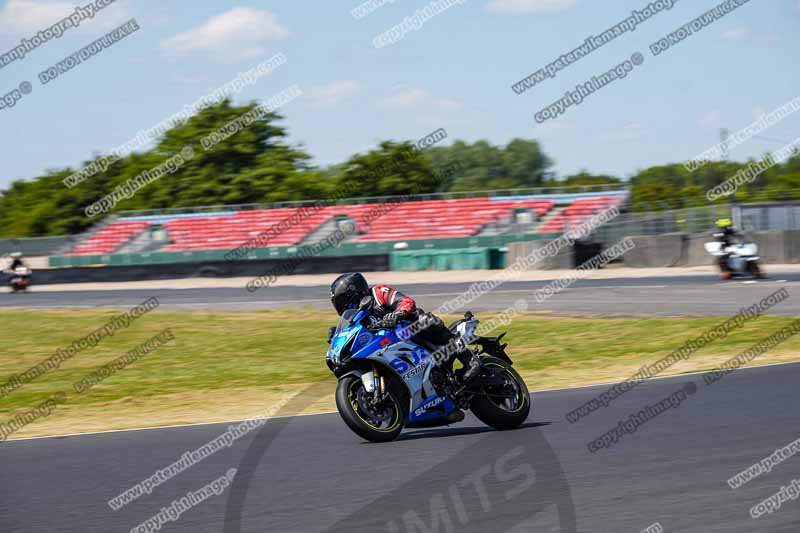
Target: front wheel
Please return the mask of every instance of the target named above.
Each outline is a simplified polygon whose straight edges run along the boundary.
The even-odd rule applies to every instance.
[[[530,396],[526,385],[521,377],[508,362],[494,357],[482,357],[482,363],[480,374],[475,380],[480,386],[481,392],[470,401],[470,408],[477,418],[487,425],[499,430],[506,430],[515,429],[522,425],[529,416],[531,405]]]
[[[348,427],[359,436],[371,442],[386,442],[394,440],[403,429],[404,412],[402,408],[397,394],[390,389],[385,399],[376,405],[373,401],[372,393],[367,392],[360,377],[351,375],[343,378],[338,383],[336,393],[336,403],[339,414]]]

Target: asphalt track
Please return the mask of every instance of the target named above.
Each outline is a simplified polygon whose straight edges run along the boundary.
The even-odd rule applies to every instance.
[[[800,284],[800,273],[772,272],[770,278],[755,282],[744,280],[723,281],[711,275],[659,277],[628,279],[583,279],[539,305],[534,302],[532,293],[550,282],[543,281],[508,282],[466,306],[476,312],[504,310],[523,298],[530,302],[530,310],[575,315],[618,316],[669,316],[732,315],[741,307],[750,305],[781,287],[786,287],[791,294]],[[61,292],[37,292],[34,285],[32,292],[25,294],[0,294],[0,307],[63,308],[131,307],[153,296],[158,298],[163,309],[230,311],[253,311],[257,310],[306,307],[331,310],[327,286],[280,286],[264,288],[251,293],[243,288],[215,288]],[[445,301],[468,290],[470,283],[403,284],[398,289],[414,297],[423,309],[434,311]],[[776,314],[800,315],[800,299],[790,298],[768,312]]]
[[[0,532],[128,532],[188,492],[195,491],[233,468],[238,469],[231,488],[185,511],[178,521],[165,524],[161,531],[194,533],[275,532],[559,532],[638,533],[657,521],[665,532],[729,533],[775,532],[796,533],[800,528],[800,500],[784,502],[778,510],[754,520],[748,510],[800,476],[800,463],[795,456],[734,491],[725,480],[800,437],[797,397],[800,364],[738,370],[709,387],[698,374],[645,382],[606,407],[571,425],[563,415],[606,389],[598,387],[536,393],[533,397],[534,410],[525,428],[508,432],[489,431],[472,417],[454,427],[408,431],[392,444],[367,444],[350,432],[335,414],[277,418],[114,512],[106,501],[226,431],[226,425],[220,424],[5,442],[0,447]],[[679,407],[665,411],[610,447],[592,454],[586,444],[617,425],[619,421],[685,387],[691,381],[697,388]],[[306,390],[299,402],[314,394]]]

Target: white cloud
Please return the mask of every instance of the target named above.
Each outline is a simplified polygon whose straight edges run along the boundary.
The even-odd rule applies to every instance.
[[[395,90],[392,94],[382,100],[381,104],[386,107],[398,109],[414,109],[426,111],[450,111],[460,109],[463,105],[459,102],[451,99],[443,98],[436,98],[423,89],[410,87]]]
[[[60,0],[9,0],[0,10],[0,43],[5,46],[22,37],[28,38],[62,20],[66,17],[75,12],[76,6],[86,4]],[[100,31],[113,29],[130,17],[127,7],[127,0],[120,0],[97,12],[92,19],[82,20],[78,29],[68,28],[67,32],[93,35]]]
[[[265,45],[270,41],[282,39],[289,35],[289,31],[279,24],[275,15],[268,11],[244,7],[236,7],[224,13],[212,17],[198,27],[181,33],[162,41],[162,48],[172,53],[205,52],[212,52],[217,55],[241,59],[265,54],[267,50]]]
[[[740,27],[726,31],[721,34],[721,39],[726,41],[735,42],[742,42],[747,41],[769,46],[773,45],[780,41],[780,38],[778,34],[774,32],[755,32],[746,27]]]
[[[510,15],[551,13],[568,10],[576,6],[577,0],[490,0],[486,7],[489,12],[497,14]]]
[[[72,3],[67,1],[45,2],[30,0],[10,0],[0,11],[0,25],[5,33],[16,35],[26,35],[35,33],[57,22],[74,11],[75,7]]]
[[[360,89],[358,82],[351,80],[337,80],[325,85],[309,89],[306,93],[314,105],[321,106],[330,106],[335,105],[341,101],[358,93]]]
[[[743,27],[739,27],[726,31],[721,34],[721,39],[728,41],[744,41],[749,39],[753,35],[749,28]]]
[[[717,129],[721,126],[722,122],[721,113],[717,110],[713,110],[708,112],[699,119],[699,125],[705,128]]]

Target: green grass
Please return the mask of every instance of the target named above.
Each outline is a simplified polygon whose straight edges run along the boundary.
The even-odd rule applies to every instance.
[[[130,327],[80,353],[62,365],[0,399],[0,423],[36,405],[60,390],[68,393],[67,403],[49,418],[26,427],[19,435],[51,433],[65,427],[73,429],[119,427],[213,420],[225,404],[228,412],[251,412],[263,407],[272,397],[301,383],[324,383],[332,392],[335,382],[324,362],[327,328],[335,323],[336,315],[308,309],[249,313],[215,313],[154,311],[135,321]],[[562,318],[527,315],[516,318],[507,329],[508,352],[532,389],[610,381],[631,376],[642,364],[651,363],[720,322],[725,318],[611,319]],[[2,311],[0,317],[4,326],[0,330],[0,381],[5,382],[11,375],[26,370],[104,324],[116,312],[105,310]],[[765,316],[752,321],[701,350],[670,372],[710,369],[790,323],[794,318]],[[169,326],[176,339],[82,394],[75,393],[71,385]],[[800,349],[800,335],[756,360],[753,364],[793,360]]]

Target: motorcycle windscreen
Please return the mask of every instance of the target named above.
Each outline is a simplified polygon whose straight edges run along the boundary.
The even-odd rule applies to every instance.
[[[347,343],[359,327],[351,328],[348,335],[348,329],[351,325],[350,321],[359,310],[350,309],[345,311],[342,315],[332,338],[329,350],[326,357],[338,364],[342,349]]]

